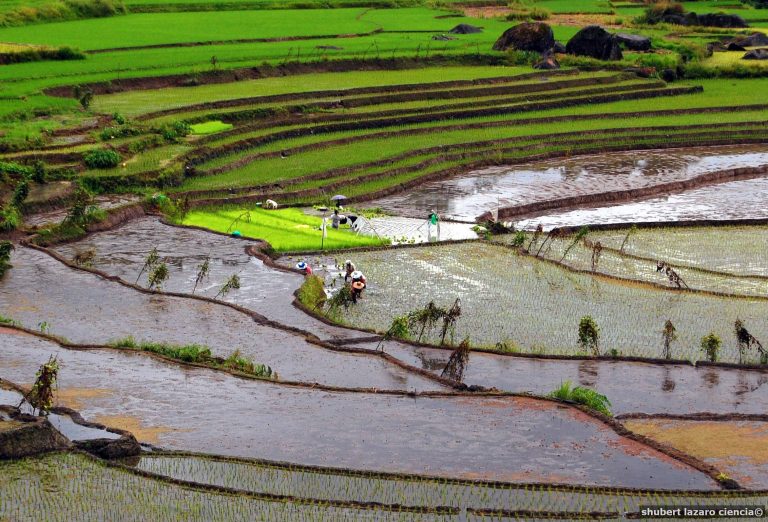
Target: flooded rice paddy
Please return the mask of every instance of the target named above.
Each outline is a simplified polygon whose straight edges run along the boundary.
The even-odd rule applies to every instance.
[[[765,204],[765,195],[768,190],[768,177],[737,181],[718,184],[669,195],[615,205],[587,207],[575,210],[555,211],[518,221],[515,226],[524,229],[534,229],[541,224],[545,230],[557,227],[596,224],[650,222],[670,222],[709,220],[768,219],[768,208]]]
[[[668,318],[677,327],[678,341],[672,345],[672,358],[699,360],[705,358],[699,347],[701,338],[711,332],[718,333],[724,342],[720,360],[735,362],[739,359],[735,336],[731,334],[735,319],[741,319],[758,339],[768,338],[768,327],[762,319],[768,315],[768,301],[756,299],[732,299],[692,293],[674,292],[633,283],[624,283],[571,272],[557,266],[517,254],[509,249],[482,243],[463,243],[430,248],[414,248],[356,254],[357,267],[367,275],[368,283],[365,298],[341,314],[343,320],[351,324],[386,331],[393,319],[425,306],[431,300],[442,306],[449,306],[457,298],[461,298],[462,314],[457,324],[453,340],[457,343],[466,337],[475,345],[492,347],[503,341],[510,349],[533,353],[579,354],[577,330],[580,318],[591,314],[601,329],[600,349],[603,354],[652,357],[661,357],[663,352],[662,328]],[[756,362],[757,353],[751,353],[748,360]],[[427,338],[435,342],[437,331]]]
[[[196,344],[209,346],[214,354],[226,357],[236,350],[260,364],[268,364],[283,380],[312,382],[345,387],[371,387],[400,390],[440,388],[435,383],[378,358],[332,351],[307,342],[301,335],[259,324],[245,314],[222,305],[196,300],[159,295],[149,295],[85,272],[73,270],[44,253],[19,246],[12,256],[13,269],[6,274],[0,286],[0,315],[10,318],[31,329],[46,331],[78,344],[108,344],[131,336],[138,342],[147,341],[181,345]]]
[[[77,243],[55,247],[65,258],[72,259],[77,253],[92,250],[95,254],[92,267],[134,283],[141,272],[148,254],[155,248],[167,265],[170,275],[162,289],[172,292],[186,293],[214,297],[232,275],[239,275],[241,289],[217,297],[222,300],[243,306],[271,320],[316,333],[321,338],[343,338],[360,335],[318,321],[293,306],[294,293],[302,283],[303,277],[297,273],[275,270],[267,266],[260,260],[248,255],[245,250],[252,242],[189,228],[175,227],[163,224],[154,216],[132,221],[116,229],[94,234]],[[194,289],[199,268],[206,259],[210,259],[208,276]],[[146,286],[146,271],[139,280],[139,284]]]
[[[408,192],[377,200],[370,204],[394,213],[418,217],[434,207],[444,217],[472,222],[481,214],[495,209],[566,197],[645,187],[667,182],[689,179],[698,175],[739,167],[752,167],[768,164],[768,149],[763,145],[751,145],[685,149],[676,149],[622,152],[554,159],[521,165],[488,168],[448,179],[426,183]],[[589,224],[597,221],[582,221]]]
[[[0,364],[5,378],[13,382],[29,382],[39,365],[56,352],[61,365],[60,388],[94,388],[110,390],[109,396],[93,395],[82,398],[81,414],[87,419],[132,417],[143,426],[158,429],[158,445],[171,449],[208,452],[214,447],[217,454],[294,462],[303,464],[522,482],[555,482],[667,488],[715,489],[712,479],[645,446],[621,437],[606,425],[573,408],[535,399],[470,396],[421,397],[333,392],[287,387],[272,382],[245,380],[207,369],[179,367],[140,354],[106,350],[86,351],[62,350],[52,343],[28,336],[0,334]]]
[[[575,385],[594,389],[610,398],[612,411],[615,415],[630,413],[665,414],[683,414],[705,412],[722,414],[731,413],[763,414],[768,396],[768,371],[707,367],[676,364],[663,365],[640,362],[593,360],[547,359],[525,357],[505,356],[475,351],[471,353],[464,375],[464,383],[515,392],[526,392],[538,395],[547,395],[565,381],[570,381]],[[451,350],[425,347],[416,348],[393,341],[385,344],[386,351],[415,365],[432,370],[442,370],[451,354]],[[408,355],[415,356],[413,360],[407,359]]]

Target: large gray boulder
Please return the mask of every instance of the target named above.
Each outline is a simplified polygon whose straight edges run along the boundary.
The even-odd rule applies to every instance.
[[[732,42],[743,47],[751,47],[768,46],[768,34],[760,32],[756,32],[748,36],[740,36],[733,39]]]
[[[759,49],[755,49],[749,51],[741,58],[747,60],[768,60],[768,49],[764,48]]]
[[[548,51],[553,48],[555,41],[553,32],[551,28],[548,24],[541,22],[526,22],[515,26],[505,31],[495,43],[493,49],[499,51],[503,51],[509,49],[524,51],[532,51],[543,53]]]
[[[619,33],[615,35],[620,44],[622,44],[626,49],[636,51],[647,51],[651,49],[651,38],[640,35],[627,34],[623,33]]]
[[[609,33],[601,27],[593,24],[582,29],[566,44],[566,50],[568,54],[583,56],[587,56],[602,60],[619,60],[623,58],[622,52],[617,37]]]
[[[16,459],[36,455],[43,453],[67,449],[71,447],[69,441],[51,425],[45,417],[34,417],[26,415],[18,415],[14,419],[5,421],[0,419],[0,460],[7,459]]]

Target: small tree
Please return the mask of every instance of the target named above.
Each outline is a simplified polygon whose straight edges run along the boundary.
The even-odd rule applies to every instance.
[[[603,247],[600,241],[596,241],[592,246],[591,267],[592,272],[596,271],[603,248]]]
[[[583,350],[592,352],[596,356],[600,355],[599,346],[600,328],[591,316],[585,316],[580,319],[578,330],[578,341],[579,345]]]
[[[469,360],[470,348],[469,338],[465,338],[451,355],[446,365],[441,374],[442,377],[459,383],[463,381],[463,375]]]
[[[206,257],[206,258],[202,264],[198,266],[198,271],[196,276],[196,280],[193,289],[193,295],[195,292],[196,288],[203,280],[208,279],[209,275],[210,261],[210,257]]]
[[[739,362],[742,363],[745,352],[749,349],[753,347],[757,349],[761,357],[761,362],[766,360],[766,352],[762,345],[745,327],[743,321],[737,319],[734,324],[734,331],[737,339],[737,343],[740,355]]]
[[[457,298],[453,305],[443,317],[442,319],[443,323],[441,333],[440,345],[445,345],[445,337],[449,331],[451,334],[451,338],[453,339],[456,324],[462,312],[459,298]]]
[[[224,296],[234,289],[240,289],[240,279],[238,275],[234,273],[227,281],[222,287],[219,291],[214,298],[215,299],[221,296]]]
[[[143,266],[138,275],[135,283],[138,283],[143,273],[148,270],[152,270],[160,261],[160,257],[156,246],[149,253],[146,258]]]
[[[629,239],[631,235],[635,233],[637,231],[637,227],[636,225],[632,225],[632,226],[627,232],[621,244],[620,249],[619,249],[622,254],[624,251],[625,246]]]
[[[170,274],[167,265],[164,263],[160,263],[149,273],[148,278],[148,287],[150,290],[154,288],[158,290],[162,290],[162,286],[168,279]]]
[[[563,262],[571,249],[589,233],[589,228],[586,226],[582,226],[579,230],[572,241],[568,246],[564,252],[560,261]]]
[[[0,278],[2,278],[7,270],[13,266],[10,263],[11,252],[12,252],[14,248],[13,244],[9,241],[0,241]]]
[[[672,322],[668,319],[665,323],[662,333],[664,344],[664,349],[663,354],[665,359],[671,359],[671,343],[677,340],[676,329]]]
[[[717,362],[722,342],[719,336],[717,336],[714,332],[710,332],[707,336],[702,337],[700,345],[707,358],[711,362]]]
[[[43,416],[48,414],[53,406],[53,396],[57,386],[57,378],[59,369],[59,365],[56,357],[50,356],[48,362],[41,365],[36,375],[36,379],[31,389],[21,400],[19,407],[26,401],[32,406],[33,410],[37,410],[39,416]]]
[[[389,328],[382,337],[376,347],[377,350],[381,348],[384,342],[393,339],[405,339],[409,338],[410,334],[409,321],[408,316],[396,316],[393,320]]]

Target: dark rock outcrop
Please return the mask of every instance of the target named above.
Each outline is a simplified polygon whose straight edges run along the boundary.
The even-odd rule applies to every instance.
[[[627,50],[642,51],[647,51],[651,49],[651,38],[640,35],[627,34],[623,33],[619,33],[615,35],[617,39]]]
[[[742,46],[734,42],[730,42],[726,47],[726,51],[746,51],[745,47]]]
[[[755,49],[749,51],[741,58],[747,60],[768,60],[768,49],[764,48],[759,49]]]
[[[566,48],[567,53],[582,56],[587,56],[603,60],[620,60],[623,56],[617,37],[609,33],[600,26],[592,25],[582,29],[567,43]]]
[[[552,49],[555,43],[553,31],[548,24],[541,22],[526,22],[517,25],[505,31],[495,43],[493,49],[499,51],[503,51],[509,49],[524,51],[532,51],[543,53]]]
[[[463,23],[459,24],[450,30],[449,33],[456,34],[474,34],[483,32],[482,28]]]
[[[698,21],[698,25],[714,27],[729,28],[744,28],[749,27],[745,20],[738,15],[722,13],[710,13],[708,14],[697,15]]]
[[[127,457],[135,456],[141,454],[141,448],[134,436],[122,436],[118,439],[94,439],[74,442],[76,447],[101,458],[110,460]]]
[[[768,46],[768,34],[760,32],[756,32],[748,36],[742,36],[734,38],[731,42],[744,47],[751,47]]]
[[[684,15],[676,14],[668,14],[663,16],[660,21],[671,24],[691,26],[702,26],[728,28],[744,28],[749,27],[745,20],[738,15],[722,13],[711,13],[699,15],[692,12]]]
[[[552,49],[554,53],[566,54],[566,49],[565,45],[560,42],[556,41]]]
[[[27,415],[20,415],[9,421],[0,421],[0,459],[16,459],[49,452],[64,450],[71,447],[69,441],[51,425],[45,417],[34,417]]]

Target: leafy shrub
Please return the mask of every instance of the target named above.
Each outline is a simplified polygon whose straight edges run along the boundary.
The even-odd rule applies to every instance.
[[[10,205],[0,209],[0,230],[7,232],[12,231],[18,228],[22,221],[21,213],[17,207]]]
[[[599,346],[600,328],[591,316],[585,316],[580,319],[578,330],[578,343],[581,348],[586,351],[589,350],[595,355],[599,355]]]
[[[2,278],[7,270],[13,266],[10,263],[10,259],[12,250],[14,249],[13,244],[9,241],[0,241],[0,278]]]
[[[707,336],[702,337],[700,346],[706,357],[711,362],[717,362],[722,342],[719,336],[717,336],[714,332],[710,332]]]
[[[664,1],[651,4],[637,20],[638,23],[651,24],[655,24],[661,21],[662,18],[668,15],[683,15],[686,11],[683,5],[680,3],[672,1]]]
[[[191,132],[190,126],[185,122],[178,121],[162,127],[158,130],[159,134],[169,143],[174,143],[186,136]]]
[[[512,242],[512,245],[516,247],[521,247],[523,246],[525,242],[526,236],[524,231],[517,231]]]
[[[549,397],[554,398],[559,400],[575,402],[608,416],[612,415],[610,408],[611,404],[607,397],[591,389],[578,386],[571,389],[572,381],[564,381],[558,389],[549,394]]]
[[[38,160],[33,163],[33,171],[31,175],[31,180],[39,184],[44,184],[46,181],[46,170],[45,165],[42,161]]]
[[[84,161],[87,167],[94,169],[103,169],[114,168],[120,163],[121,159],[120,155],[116,151],[108,149],[99,149],[88,152],[84,157]]]

